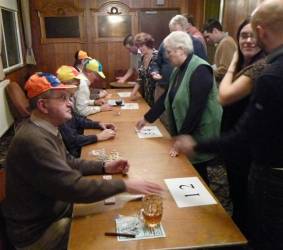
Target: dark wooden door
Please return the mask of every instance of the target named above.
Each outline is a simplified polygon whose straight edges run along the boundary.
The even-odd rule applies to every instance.
[[[181,11],[177,10],[145,10],[139,12],[139,31],[141,32],[145,32],[151,34],[155,40],[155,47],[157,50],[159,46],[162,41],[169,33],[169,29],[168,25],[171,18],[176,15]]]

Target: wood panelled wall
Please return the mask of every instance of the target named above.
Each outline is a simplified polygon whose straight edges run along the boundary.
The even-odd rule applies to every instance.
[[[72,64],[74,52],[79,49],[87,50],[89,55],[98,59],[103,63],[104,69],[109,81],[113,80],[114,76],[114,70],[128,68],[129,59],[128,52],[123,47],[121,42],[94,42],[94,36],[93,17],[91,9],[98,9],[104,4],[110,1],[100,0],[30,0],[32,33],[33,39],[33,46],[37,63],[36,67],[25,67],[7,75],[8,78],[22,83],[27,74],[39,70],[43,71],[54,72],[61,64]],[[83,9],[86,16],[85,28],[86,30],[86,41],[82,43],[53,43],[41,44],[41,34],[38,14],[38,10],[42,9],[45,5],[50,3],[59,4],[70,4]],[[204,22],[204,10],[205,0],[164,0],[165,4],[162,6],[156,6],[156,0],[124,0],[119,2],[125,3],[131,9],[137,11],[140,9],[179,9],[181,13],[189,13],[195,16],[197,26],[201,28]],[[234,36],[240,22],[263,0],[236,0],[238,1],[225,0],[223,22],[224,29]]]
[[[127,70],[129,63],[129,54],[123,46],[121,41],[115,41],[99,42],[95,41],[95,30],[92,24],[94,23],[93,10],[98,10],[104,4],[111,1],[99,0],[83,0],[85,1],[67,0],[63,1],[57,0],[53,1],[47,0],[30,0],[31,6],[31,18],[33,38],[33,45],[38,64],[38,69],[45,71],[54,72],[60,65],[65,64],[69,65],[73,63],[74,59],[73,57],[75,52],[79,49],[86,50],[90,56],[98,59],[103,65],[103,69],[109,81],[114,80],[114,71],[121,69]],[[51,2],[58,4],[67,3],[81,9],[84,11],[85,19],[86,40],[84,42],[52,43],[41,44],[41,34],[39,22],[38,11],[42,9]],[[141,9],[179,9],[180,13],[189,13],[196,14],[198,23],[202,20],[202,11],[197,2],[203,2],[203,0],[188,0],[183,1],[179,0],[165,0],[165,4],[161,6],[156,5],[156,0],[125,0],[121,1],[117,1],[127,5],[131,11],[137,12]]]
[[[233,36],[235,38],[238,27],[243,20],[249,16],[259,3],[263,1],[264,0],[238,0],[236,1],[226,0],[224,5],[224,9],[223,22],[224,30],[229,32],[229,34]]]

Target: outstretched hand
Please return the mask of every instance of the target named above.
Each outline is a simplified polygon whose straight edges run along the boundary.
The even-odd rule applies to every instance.
[[[196,144],[196,142],[193,138],[192,136],[188,135],[180,135],[175,138],[175,142],[173,146],[173,148],[177,151],[185,154],[189,157],[193,157],[195,153],[194,148]]]
[[[137,122],[136,125],[136,129],[139,131],[140,130],[146,125],[147,121],[143,118]]]
[[[163,188],[159,185],[155,183],[143,180],[125,180],[126,188],[127,188],[127,192],[135,194],[161,194],[161,193],[163,190]]]

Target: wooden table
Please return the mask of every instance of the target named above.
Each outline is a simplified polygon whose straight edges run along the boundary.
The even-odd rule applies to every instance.
[[[89,216],[74,219],[72,224],[70,236],[69,249],[74,250],[114,249],[116,250],[139,249],[181,249],[207,247],[224,246],[242,244],[246,244],[246,240],[219,202],[215,205],[182,208],[178,208],[170,193],[166,192],[164,196],[164,212],[162,220],[162,224],[165,230],[166,238],[162,238],[121,242],[117,241],[116,237],[110,237],[104,236],[104,232],[109,231],[115,231],[115,219],[119,214],[126,215],[132,215],[136,214],[140,207],[141,201],[132,201],[126,204],[123,208]],[[155,123],[161,131],[164,137],[151,139],[139,139],[136,134],[134,129],[136,121],[142,117],[148,107],[142,99],[138,100],[140,106],[140,110],[122,110],[120,115],[117,114],[120,108],[115,108],[114,111],[100,113],[92,116],[93,119],[106,122],[112,122],[116,124],[118,128],[118,133],[115,139],[97,144],[84,147],[82,151],[82,158],[91,159],[89,152],[93,149],[104,148],[109,151],[113,149],[118,150],[121,156],[129,160],[131,167],[127,178],[142,178],[159,183],[167,190],[164,179],[171,178],[199,176],[192,166],[184,156],[179,156],[175,158],[170,157],[168,153],[172,144],[170,136],[159,121]],[[126,177],[116,176],[113,178],[124,178]],[[93,131],[87,131],[87,133],[93,133]]]

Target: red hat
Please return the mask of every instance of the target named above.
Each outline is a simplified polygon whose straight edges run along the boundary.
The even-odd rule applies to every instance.
[[[25,89],[27,92],[28,98],[32,98],[37,96],[49,90],[66,90],[73,91],[78,87],[75,85],[66,85],[61,83],[57,77],[49,73],[40,72],[33,74],[27,81],[25,85]]]

